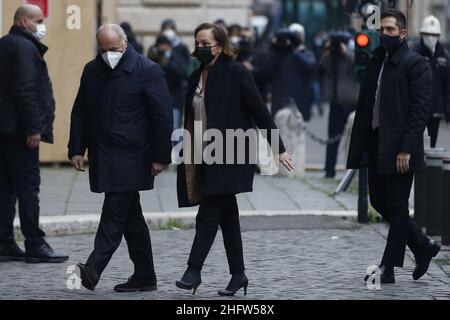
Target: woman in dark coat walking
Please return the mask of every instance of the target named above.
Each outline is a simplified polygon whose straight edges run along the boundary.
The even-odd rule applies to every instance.
[[[178,288],[196,291],[201,282],[201,270],[220,226],[222,230],[230,271],[232,278],[227,288],[218,292],[222,296],[234,295],[239,289],[244,288],[245,294],[248,284],[244,264],[242,243],[239,220],[239,214],[235,194],[251,192],[255,167],[251,159],[251,141],[246,141],[242,155],[226,148],[222,149],[226,163],[219,161],[212,163],[204,159],[198,164],[192,164],[192,150],[196,151],[201,150],[206,156],[207,143],[184,138],[183,151],[184,161],[178,168],[178,197],[180,207],[184,207],[200,205],[196,221],[196,233],[188,262],[188,267],[181,280],[176,282]],[[273,120],[257,89],[253,78],[243,65],[233,60],[235,56],[226,32],[222,27],[211,24],[202,24],[195,31],[196,48],[193,55],[203,64],[190,78],[185,109],[185,133],[193,137],[194,125],[196,132],[199,121],[202,132],[213,130],[220,133],[224,137],[229,130],[251,132],[257,126],[261,129],[277,129]],[[288,170],[293,170],[293,162],[291,157],[286,151],[281,140],[277,141],[279,148],[274,147],[270,133],[267,138],[279,160]],[[245,162],[235,162],[238,156],[245,156]]]

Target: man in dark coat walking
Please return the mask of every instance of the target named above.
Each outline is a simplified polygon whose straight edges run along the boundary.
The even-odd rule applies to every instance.
[[[84,171],[83,157],[88,150],[91,191],[106,194],[100,223],[95,242],[94,249],[86,264],[78,264],[82,285],[93,291],[103,272],[124,236],[128,245],[130,257],[134,264],[135,270],[127,283],[116,286],[114,290],[123,292],[155,290],[157,281],[154,269],[150,235],[140,204],[139,191],[153,189],[155,176],[162,172],[171,162],[171,144],[172,121],[170,97],[163,72],[159,66],[136,52],[127,42],[127,38],[122,28],[117,25],[105,25],[98,30],[97,39],[100,52],[96,58],[87,64],[82,75],[80,87],[72,112],[69,153],[72,164],[78,171]]]
[[[0,39],[0,261],[25,261],[29,263],[51,262],[56,263],[63,262],[68,259],[68,255],[56,253],[44,239],[45,234],[39,227],[39,194],[40,188],[39,147],[41,142],[53,144],[53,124],[55,116],[55,101],[53,95],[52,86],[44,56],[48,48],[40,42],[45,34],[44,14],[38,6],[26,5],[19,8],[15,13],[14,24],[8,35]],[[14,239],[13,224],[15,213],[15,206],[18,199],[19,205],[19,213],[22,233],[25,238],[25,253],[19,248]]]
[[[353,170],[368,166],[370,198],[373,207],[391,224],[384,254],[379,270],[382,283],[395,283],[394,267],[403,267],[406,244],[415,255],[416,267],[412,276],[416,280],[425,274],[433,257],[438,253],[441,245],[429,240],[410,218],[408,201],[415,171],[424,169],[424,150],[423,135],[431,108],[431,70],[425,59],[408,48],[407,41],[406,19],[403,13],[395,9],[389,9],[381,14],[381,39],[382,47],[378,48],[369,62],[362,84],[352,135],[347,166]],[[366,281],[371,277],[367,275]]]

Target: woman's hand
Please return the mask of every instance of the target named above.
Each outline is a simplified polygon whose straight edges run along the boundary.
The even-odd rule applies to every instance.
[[[279,155],[279,162],[289,171],[293,171],[295,170],[292,156],[286,152],[283,152],[285,153]]]

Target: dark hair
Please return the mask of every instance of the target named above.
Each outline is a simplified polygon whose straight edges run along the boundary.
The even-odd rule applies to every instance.
[[[203,30],[211,30],[215,40],[222,48],[222,55],[227,58],[233,60],[237,57],[234,49],[231,44],[229,37],[226,30],[221,26],[216,24],[207,23],[203,23],[195,29],[194,36],[196,38],[198,33]]]
[[[407,20],[405,14],[401,11],[397,9],[393,8],[392,8],[384,10],[381,14],[381,19],[383,19],[387,17],[392,17],[396,18],[396,24],[399,29],[407,29]]]
[[[161,30],[163,30],[167,28],[171,28],[175,30],[175,32],[177,28],[176,23],[177,22],[173,19],[169,18],[164,20],[161,25]]]

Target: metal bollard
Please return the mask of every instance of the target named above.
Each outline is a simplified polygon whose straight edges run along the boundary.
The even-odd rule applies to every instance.
[[[426,201],[427,205],[426,222],[426,233],[430,236],[437,236],[441,235],[442,219],[441,220],[442,202],[442,170],[444,154],[430,149],[426,154]]]
[[[426,170],[424,170],[415,174],[414,183],[414,219],[417,225],[422,228],[426,228],[427,204],[427,189]],[[425,154],[434,153],[445,153],[446,150],[443,148],[436,148],[432,149],[428,147],[425,150]],[[426,166],[426,154],[424,157],[424,163]]]
[[[450,155],[448,155],[443,158],[442,190],[443,194],[442,201],[442,225],[441,240],[443,245],[450,245],[450,196],[448,196],[450,191]]]

